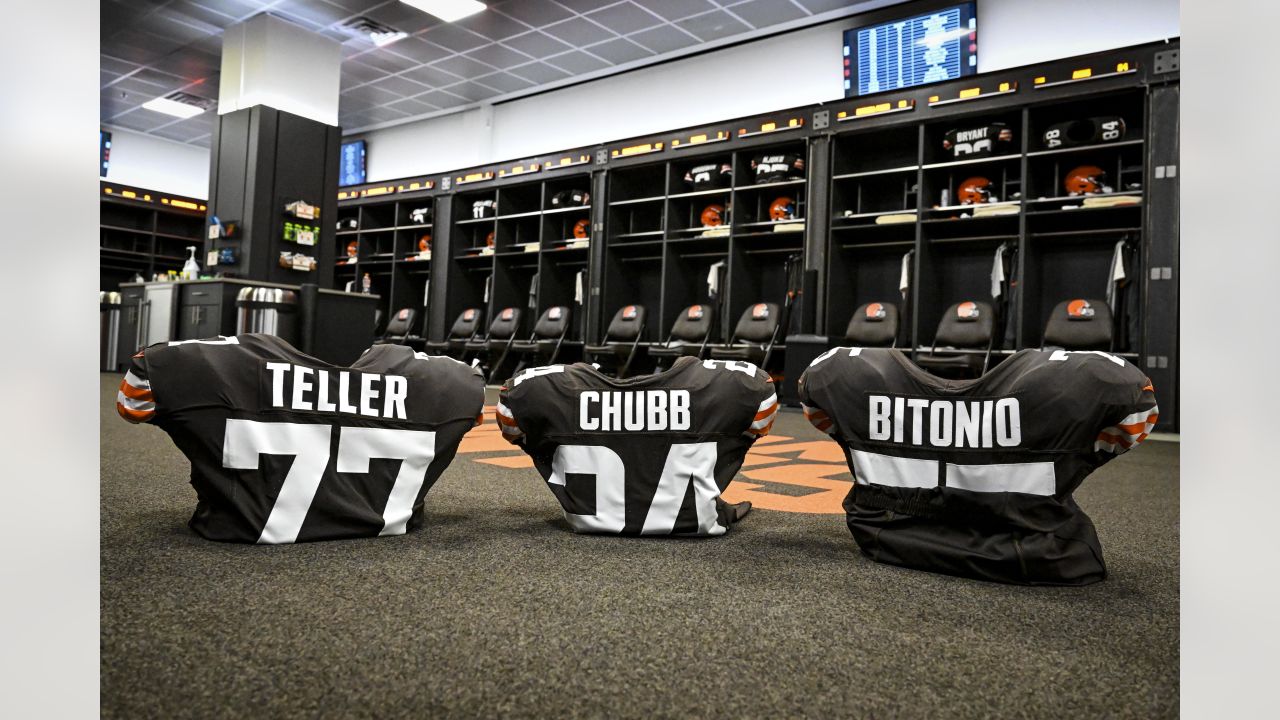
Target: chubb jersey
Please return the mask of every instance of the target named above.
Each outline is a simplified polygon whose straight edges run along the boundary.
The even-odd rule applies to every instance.
[[[507,382],[494,413],[505,437],[526,451],[562,505],[568,523],[576,532],[657,535],[724,535],[733,519],[718,498],[737,472],[752,442],[769,432],[779,407],[769,375],[748,362],[700,360],[685,356],[666,372],[620,380],[608,377],[586,364],[555,365],[527,370]]]
[[[927,374],[897,350],[835,348],[816,358],[800,379],[800,396],[808,420],[843,446],[855,483],[844,503],[849,529],[861,549],[876,561],[1009,583],[1081,585],[1102,580],[1106,573],[1101,548],[1093,524],[1071,495],[1093,470],[1144,440],[1159,416],[1153,389],[1143,372],[1119,358],[1101,352],[1019,351],[977,380],[949,381]]]
[[[462,436],[477,423],[483,406],[483,380],[478,371],[452,359],[423,355],[401,345],[374,345],[349,368],[333,366],[306,355],[272,335],[243,334],[234,337],[155,344],[135,355],[117,396],[117,410],[127,421],[152,423],[166,432],[191,463],[191,482],[199,498],[189,526],[211,540],[270,544],[343,538],[401,534],[422,524],[423,496],[454,457]]]

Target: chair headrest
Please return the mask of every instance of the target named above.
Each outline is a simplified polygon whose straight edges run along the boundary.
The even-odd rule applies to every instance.
[[[450,338],[466,338],[475,334],[482,320],[482,313],[480,309],[476,308],[467,308],[461,312],[450,330]]]
[[[854,312],[847,327],[846,338],[850,344],[860,347],[871,347],[892,346],[896,340],[899,324],[898,308],[893,303],[871,302],[858,307]]]
[[[941,346],[945,345],[960,348],[985,348],[991,339],[994,327],[994,314],[990,304],[982,301],[962,301],[951,306],[945,311],[937,329],[934,344]]]
[[[1072,299],[1059,302],[1051,312],[1044,333],[1044,345],[1068,349],[1109,349],[1112,338],[1112,313],[1106,302],[1100,300]]]
[[[636,338],[644,324],[645,312],[645,306],[633,304],[622,307],[615,314],[607,330],[606,335],[606,340],[621,340],[630,341]]]
[[[519,308],[511,307],[507,307],[500,311],[498,315],[490,325],[489,334],[492,339],[506,339],[518,332],[521,318],[521,312]]]
[[[570,312],[566,306],[553,306],[545,311],[536,323],[533,331],[535,336],[541,338],[555,338],[560,336],[569,324]]]
[[[706,338],[711,329],[711,322],[713,314],[711,306],[699,304],[688,307],[677,318],[671,330],[672,339],[688,342],[700,342]]]
[[[758,303],[748,306],[744,311],[735,329],[734,342],[743,341],[757,343],[766,343],[772,336],[774,331],[778,324],[778,306],[774,303]]]

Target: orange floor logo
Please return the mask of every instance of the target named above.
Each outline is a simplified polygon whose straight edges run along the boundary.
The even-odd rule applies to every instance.
[[[797,441],[791,437],[772,435],[759,439],[748,453],[738,476],[722,496],[729,502],[751,501],[754,508],[786,512],[826,514],[843,514],[842,502],[853,484],[841,448],[831,440]],[[527,455],[503,439],[494,418],[492,405],[484,408],[484,423],[465,435],[458,450],[460,454],[486,454],[475,461],[506,468],[532,470],[533,462]]]

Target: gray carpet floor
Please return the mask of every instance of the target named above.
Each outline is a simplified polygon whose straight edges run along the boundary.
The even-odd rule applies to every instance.
[[[106,718],[682,717],[1173,717],[1178,709],[1178,445],[1151,441],[1100,469],[1076,496],[1098,526],[1111,576],[1085,589],[1012,587],[879,565],[860,555],[840,516],[757,510],[726,536],[711,540],[630,539],[573,535],[537,471],[476,462],[509,451],[460,454],[427,497],[426,528],[402,537],[265,547],[212,543],[185,527],[195,502],[186,461],[160,430],[119,420],[112,404],[119,376],[101,376],[101,698]],[[796,412],[786,412],[773,431],[805,441],[823,438]]]

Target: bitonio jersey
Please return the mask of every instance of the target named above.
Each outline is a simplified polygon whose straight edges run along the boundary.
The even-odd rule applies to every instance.
[[[1102,352],[1020,351],[977,380],[949,381],[929,375],[896,350],[841,347],[816,358],[800,379],[800,396],[807,418],[843,446],[855,483],[844,503],[849,530],[862,550],[876,561],[1008,583],[1082,585],[1102,580],[1106,573],[1101,548],[1092,522],[1071,495],[1093,470],[1144,440],[1159,417],[1153,387],[1142,372],[1120,358]]]
[[[755,175],[754,183],[758,184],[803,178],[805,169],[805,161],[801,155],[793,153],[782,153],[778,154],[757,155],[751,161],[751,167]]]
[[[722,535],[732,522],[717,500],[739,469],[755,438],[768,434],[779,407],[770,376],[749,362],[701,360],[685,356],[666,372],[620,380],[608,377],[586,364],[557,365],[528,369],[504,385],[495,413],[504,437],[524,449],[561,503],[568,523],[576,532],[636,535]]]
[[[374,345],[350,367],[333,366],[299,352],[278,337],[244,333],[233,337],[155,344],[135,355],[117,396],[117,410],[127,421],[152,423],[166,432],[191,463],[191,480],[199,499],[189,527],[208,539],[234,542],[279,543],[402,534],[421,525],[423,497],[453,458],[463,435],[477,423],[483,404],[483,379],[477,370],[450,358],[425,355],[399,345]]]

